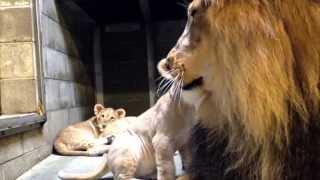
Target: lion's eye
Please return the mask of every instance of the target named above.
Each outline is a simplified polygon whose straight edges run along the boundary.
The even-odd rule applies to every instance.
[[[197,9],[193,9],[191,10],[190,11],[190,15],[191,17],[195,17],[198,12]]]
[[[101,115],[102,118],[104,118],[104,115]]]

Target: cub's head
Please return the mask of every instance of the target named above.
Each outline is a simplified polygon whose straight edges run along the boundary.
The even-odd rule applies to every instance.
[[[96,125],[100,131],[101,133],[103,130],[107,125],[109,123],[113,122],[126,116],[126,112],[124,109],[120,108],[120,109],[106,108],[102,105],[100,104],[96,104],[94,107],[94,111],[96,118]]]

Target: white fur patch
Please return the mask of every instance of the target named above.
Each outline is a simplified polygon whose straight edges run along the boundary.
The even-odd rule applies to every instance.
[[[195,106],[196,109],[198,109],[201,103],[205,97],[205,96],[201,89],[197,88],[190,90],[183,90],[182,93],[182,97],[185,103],[186,102],[188,104]]]

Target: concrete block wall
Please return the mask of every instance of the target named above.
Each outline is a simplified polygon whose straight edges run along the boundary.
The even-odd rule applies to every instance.
[[[92,37],[91,32],[95,27],[93,22],[76,6],[65,1],[58,1],[67,3],[59,4],[54,0],[37,0],[40,6],[38,11],[40,19],[39,29],[42,48],[38,50],[42,53],[40,58],[36,58],[35,54],[36,42],[33,23],[36,19],[31,13],[35,5],[36,0],[0,0],[0,88],[2,113],[7,112],[13,113],[10,108],[15,107],[14,113],[34,111],[35,108],[33,100],[35,96],[36,89],[34,87],[35,63],[41,63],[43,71],[42,78],[44,78],[44,102],[47,120],[43,127],[35,130],[3,138],[0,138],[0,180],[14,180],[37,163],[49,155],[52,151],[52,143],[58,132],[63,128],[70,124],[84,120],[93,114],[93,107],[95,98],[93,80],[93,60],[89,58],[92,57]],[[85,37],[79,37],[82,30],[86,33]],[[4,103],[12,102],[12,104],[5,106]],[[17,91],[16,96],[13,96],[15,88]],[[23,94],[20,98],[19,94]]]
[[[1,110],[0,114],[6,115],[35,112],[37,107],[36,94],[36,86],[35,77],[36,73],[35,64],[35,41],[33,27],[33,6],[31,0],[1,0],[0,3],[0,78],[0,104]],[[25,93],[20,93],[21,88],[25,90]]]
[[[36,39],[34,33],[34,15],[33,17],[34,3],[30,0],[0,0],[0,88],[1,110],[1,115],[8,115],[35,112],[37,105],[37,91],[35,78],[36,74],[36,65],[37,61],[35,53],[35,47]],[[0,139],[0,180],[13,180],[30,168],[50,153],[51,148],[46,142],[41,129],[31,131]]]
[[[40,12],[42,43],[42,54],[44,78],[44,89],[47,118],[47,121],[44,126],[45,136],[49,143],[52,143],[59,131],[68,125],[77,122],[82,121],[93,115],[93,108],[95,101],[95,94],[93,76],[94,78],[93,61],[93,33],[95,26],[94,22],[78,7],[70,1],[63,1],[47,0],[40,3]]]

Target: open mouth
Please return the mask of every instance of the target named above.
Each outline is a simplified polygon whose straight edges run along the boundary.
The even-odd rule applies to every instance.
[[[191,90],[202,85],[203,83],[203,79],[204,78],[200,77],[183,86],[183,90]]]

